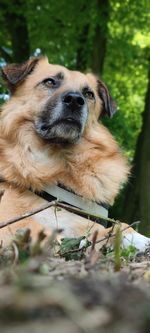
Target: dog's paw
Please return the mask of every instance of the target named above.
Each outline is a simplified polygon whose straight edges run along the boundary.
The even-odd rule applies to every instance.
[[[131,245],[135,246],[137,249],[137,250],[141,251],[145,251],[148,246],[149,248],[150,244],[150,238],[147,237],[142,235],[139,233],[135,231],[129,233],[123,234],[122,241],[122,245],[125,249],[126,248]]]

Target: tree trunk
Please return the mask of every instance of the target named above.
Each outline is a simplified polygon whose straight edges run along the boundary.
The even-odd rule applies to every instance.
[[[138,138],[137,143],[134,161],[133,164],[132,176],[129,183],[126,196],[125,203],[125,215],[126,221],[131,222],[138,220],[142,221],[139,228],[142,233],[150,236],[150,71],[149,69],[148,78],[148,84],[147,91],[145,99],[145,108],[143,114],[143,123],[142,127],[141,132]]]
[[[102,74],[103,71],[104,61],[106,53],[106,49],[107,37],[108,27],[109,15],[110,11],[109,0],[97,0],[97,23],[95,29],[95,33],[93,41],[93,50],[91,58],[91,68],[94,73],[98,74]]]
[[[2,0],[1,7],[5,20],[5,25],[7,30],[10,37],[12,52],[12,57],[11,61],[16,62],[21,62],[28,59],[30,55],[29,37],[28,34],[27,21],[24,13],[25,11],[25,4],[24,0],[12,0],[11,3]]]
[[[79,34],[78,41],[79,45],[77,50],[76,67],[77,69],[81,71],[85,71],[87,67],[87,53],[86,51],[88,40],[89,24],[86,24],[83,29],[83,31]]]
[[[77,52],[77,58],[76,65],[79,70],[83,71],[90,67],[90,68],[93,72],[97,74],[101,74],[103,70],[104,61],[106,52],[107,32],[107,27],[109,18],[110,8],[109,4],[109,0],[97,0],[96,2],[95,13],[95,28],[90,55],[90,59],[86,56],[89,52],[88,47],[88,36],[90,27],[90,23],[84,25],[83,30],[82,30],[78,37],[79,45]],[[83,6],[83,11],[87,11],[86,5],[87,6],[89,5],[88,4]]]

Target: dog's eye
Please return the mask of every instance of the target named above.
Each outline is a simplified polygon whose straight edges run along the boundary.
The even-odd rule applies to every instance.
[[[88,90],[87,90],[83,92],[84,96],[89,99],[94,99],[94,93],[92,91]]]
[[[53,78],[48,78],[44,80],[43,83],[46,87],[50,88],[56,86],[57,83],[55,79]]]

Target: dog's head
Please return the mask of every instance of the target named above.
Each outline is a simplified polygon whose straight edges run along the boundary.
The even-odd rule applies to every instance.
[[[69,144],[77,143],[80,138],[84,133],[85,128],[93,121],[97,121],[101,115],[107,115],[111,117],[115,111],[116,107],[104,83],[91,74],[85,74],[75,71],[71,71],[62,66],[49,64],[46,57],[29,59],[27,62],[20,65],[8,65],[3,68],[2,74],[12,94],[12,98],[17,99],[17,107],[25,105],[26,114],[25,119],[33,122],[35,133],[48,142],[52,143]]]

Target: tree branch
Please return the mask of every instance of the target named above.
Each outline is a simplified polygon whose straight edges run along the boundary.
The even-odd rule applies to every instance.
[[[54,200],[53,202],[52,200],[52,202],[43,205],[37,209],[38,208],[31,210],[31,211],[15,217],[15,218],[10,219],[6,221],[2,221],[0,224],[0,229],[12,224],[19,221],[36,214],[37,213],[38,213],[48,208],[56,205]]]
[[[116,236],[116,233],[111,234],[110,232],[108,235],[96,241],[96,244],[105,241],[103,240],[108,240],[108,239]],[[140,223],[140,221],[135,221],[137,222],[134,222],[123,229],[122,228],[121,233],[125,231],[131,227],[132,227]]]
[[[120,222],[113,220],[115,219],[108,218],[101,216],[96,216],[92,214],[87,213],[77,208],[62,203],[58,201],[52,201],[52,202],[44,204],[38,208],[32,210],[28,212],[10,219],[6,221],[2,221],[0,224],[0,229],[1,229],[9,225],[19,221],[36,214],[42,211],[51,207],[58,207],[66,209],[68,211],[82,215],[89,218],[90,216],[104,220],[110,222],[114,224],[118,224]]]

